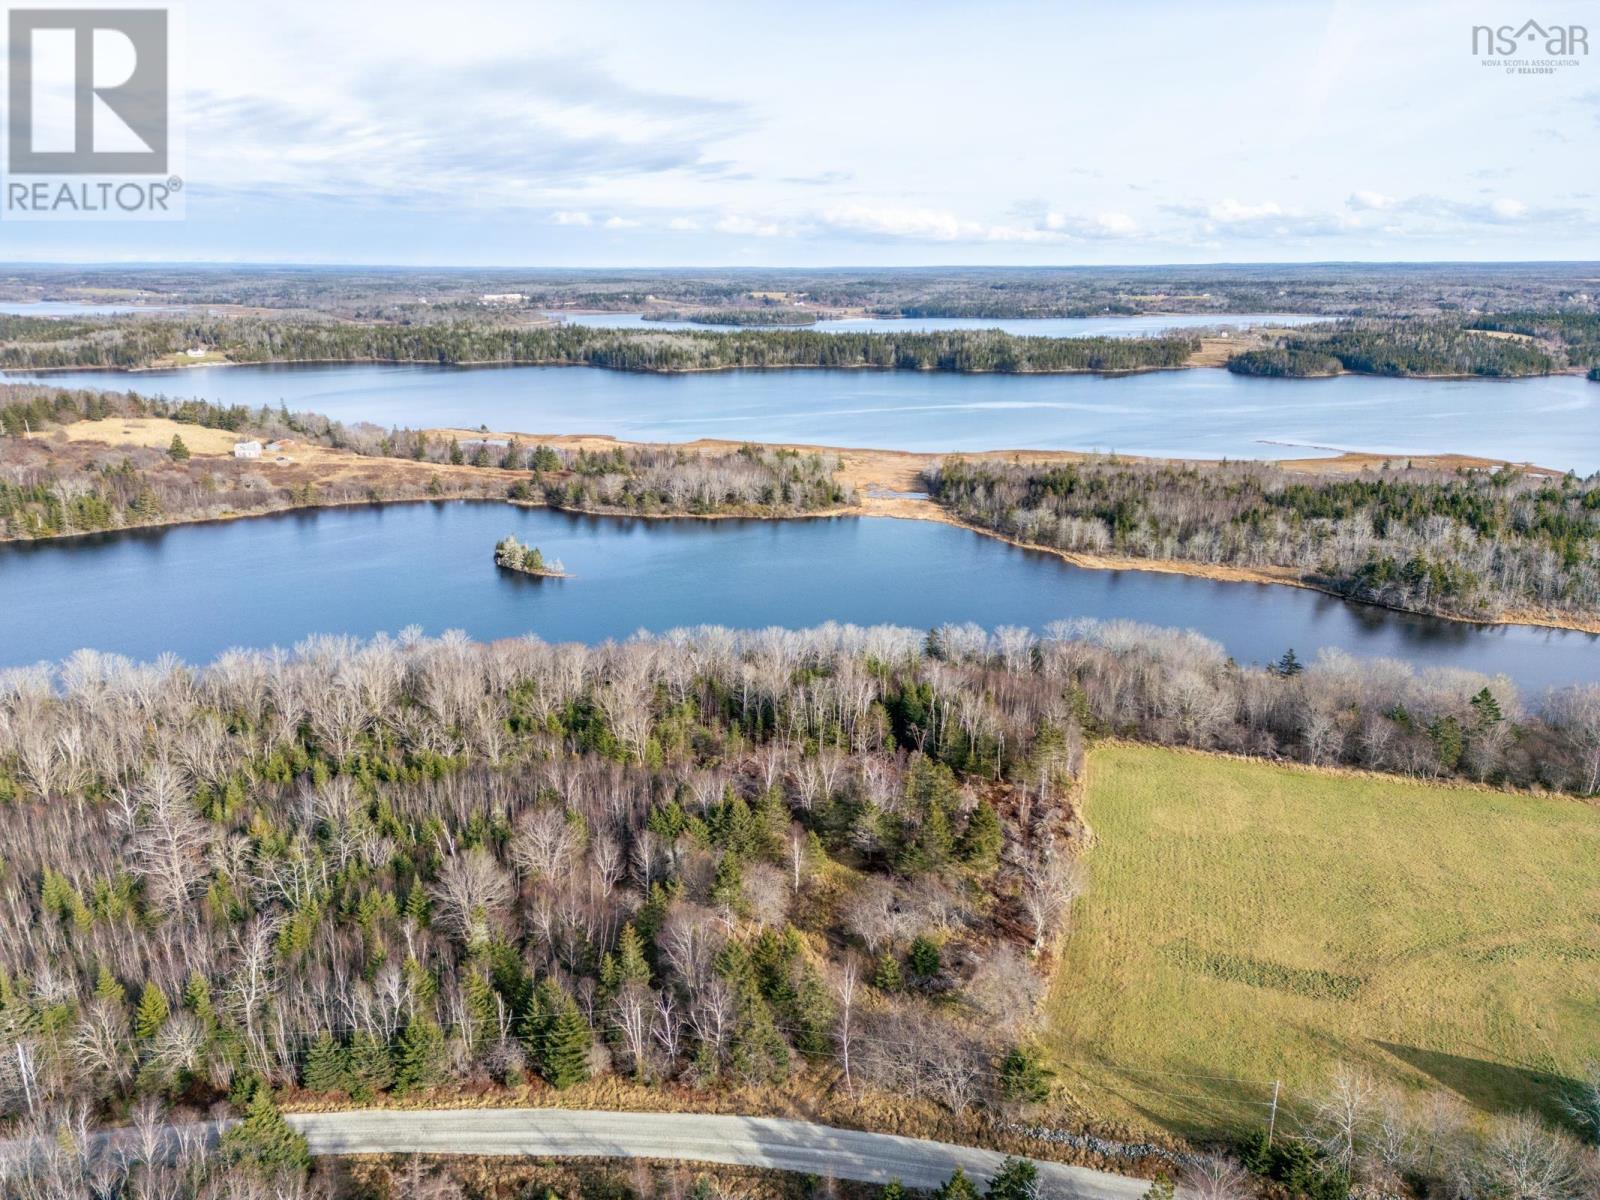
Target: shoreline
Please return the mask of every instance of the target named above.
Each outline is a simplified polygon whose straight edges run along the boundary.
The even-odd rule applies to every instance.
[[[1493,618],[1414,610],[1351,597],[1295,573],[1292,567],[1245,567],[1165,559],[1140,559],[1123,556],[1087,554],[1024,541],[963,521],[930,502],[938,513],[919,517],[902,513],[862,514],[937,521],[999,540],[1021,549],[1053,555],[1080,569],[1119,571],[1131,570],[1183,575],[1215,582],[1289,586],[1315,592],[1349,605],[1375,609],[1403,616],[1440,620],[1486,628],[1529,627],[1600,636],[1600,616],[1567,618],[1534,610],[1509,610],[1508,616]]]
[[[67,532],[39,538],[0,537],[0,545],[35,545],[324,509],[408,503],[467,501],[546,509],[575,516],[651,520],[802,520],[866,517],[929,521],[953,526],[1030,551],[1049,554],[1078,569],[1176,574],[1223,583],[1277,584],[1315,592],[1345,603],[1417,618],[1442,620],[1484,628],[1517,626],[1600,636],[1600,614],[1584,615],[1515,608],[1496,618],[1407,609],[1349,597],[1286,566],[1245,566],[1086,553],[1026,541],[963,520],[921,492],[921,470],[942,458],[1050,462],[1084,462],[1108,456],[1064,450],[997,450],[946,455],[796,443],[758,443],[765,448],[836,455],[839,482],[855,494],[855,502],[807,511],[642,512],[606,506],[577,506],[481,493],[483,483],[512,477],[495,468],[433,467],[431,477],[469,479],[476,493],[464,486],[453,494],[293,501],[255,510],[194,517],[168,517],[101,530]],[[430,436],[515,438],[575,450],[627,447],[650,448],[655,443],[629,442],[604,434],[539,435],[515,431],[475,431],[448,427],[426,430]],[[1337,473],[1366,470],[1395,456],[1347,451],[1328,458],[1269,460],[1282,469]],[[1512,464],[1465,455],[1415,456],[1437,469],[1486,468]],[[704,438],[670,445],[679,452],[702,453],[736,450],[745,442]],[[1203,467],[1207,460],[1171,460],[1112,455],[1128,461],[1180,461]],[[353,455],[353,461],[381,465],[391,460]],[[1522,464],[1522,469],[1555,475],[1560,473]]]
[[[65,375],[100,372],[129,375],[164,374],[206,368],[230,368],[304,366],[355,366],[435,367],[450,370],[482,370],[500,368],[561,368],[590,369],[640,375],[687,375],[724,373],[738,371],[772,372],[781,371],[857,371],[927,375],[994,376],[1054,376],[1087,375],[1114,377],[1160,372],[1219,368],[1224,364],[1186,362],[1173,365],[1148,365],[1103,371],[1088,367],[1011,371],[983,370],[952,370],[935,366],[910,368],[863,363],[820,364],[814,363],[737,364],[683,367],[628,367],[569,360],[540,359],[526,360],[473,360],[442,363],[434,359],[343,358],[335,359],[277,359],[243,362],[229,360],[136,366],[96,365],[0,368],[0,382],[10,382],[11,375]],[[19,380],[16,386],[28,386]]]
[[[10,382],[13,375],[68,375],[101,372],[134,376],[183,372],[204,368],[384,366],[479,370],[498,368],[583,368],[627,374],[676,376],[751,371],[858,371],[923,375],[1054,377],[1084,375],[1112,378],[1154,373],[1196,370],[1222,370],[1243,379],[1271,379],[1289,382],[1311,382],[1347,376],[1378,379],[1499,383],[1568,376],[1584,378],[1586,368],[1572,367],[1523,375],[1437,374],[1396,374],[1344,370],[1312,375],[1264,375],[1231,371],[1226,361],[1208,357],[1204,346],[1186,361],[1172,365],[1153,364],[1114,369],[1071,367],[1011,371],[892,366],[863,363],[760,363],[681,367],[630,367],[557,359],[473,360],[442,363],[434,359],[351,358],[273,359],[254,361],[218,361],[128,366],[95,364],[39,367],[16,366],[0,368],[0,382]]]
[[[827,509],[789,513],[730,512],[716,513],[662,512],[645,513],[626,510],[575,507],[539,501],[466,495],[446,495],[297,503],[250,512],[229,513],[190,519],[168,519],[102,530],[68,532],[40,538],[0,537],[0,546],[48,545],[123,534],[231,522],[325,509],[432,503],[487,503],[607,519],[711,521],[739,520],[776,521],[853,518],[930,521],[1000,541],[1019,549],[1053,556],[1079,569],[1182,575],[1214,582],[1288,586],[1318,593],[1346,604],[1380,610],[1402,616],[1441,620],[1484,628],[1521,627],[1600,636],[1600,617],[1567,619],[1548,614],[1515,610],[1500,619],[1411,610],[1353,598],[1294,574],[1292,568],[1262,568],[1087,554],[1024,541],[958,519],[930,500],[891,499],[891,503],[919,506],[920,512],[891,509],[863,502]],[[571,578],[570,573],[542,577]]]

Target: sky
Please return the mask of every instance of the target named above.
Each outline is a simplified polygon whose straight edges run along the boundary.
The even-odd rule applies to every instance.
[[[1548,75],[1512,75],[1471,52],[1473,25],[1589,23],[1600,45],[1600,7],[1557,0],[1349,3],[985,2],[706,2],[310,0],[190,0],[177,23],[186,219],[172,222],[0,223],[0,261],[185,261],[580,267],[1127,264],[1243,261],[1600,259],[1600,54]]]

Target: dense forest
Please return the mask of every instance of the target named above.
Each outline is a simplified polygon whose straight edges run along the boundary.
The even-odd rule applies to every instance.
[[[355,324],[293,319],[116,319],[88,322],[0,316],[0,368],[143,367],[198,345],[221,352],[234,362],[317,361],[380,361],[452,364],[554,364],[665,372],[749,368],[807,367],[1021,373],[1026,372],[1116,371],[1179,367],[1199,348],[1198,340],[1182,337],[1073,339],[1011,336],[997,331],[858,333],[832,333],[809,330],[612,330],[573,325],[516,326],[471,319],[410,325]]]
[[[592,648],[445,638],[310,639],[291,654],[233,651],[203,669],[81,652],[60,665],[0,672],[0,906],[0,1115],[75,1114],[80,1124],[230,1098],[247,1116],[237,1153],[294,1166],[272,1095],[307,1091],[340,1103],[520,1084],[563,1090],[604,1072],[691,1095],[783,1081],[851,1096],[889,1094],[953,1114],[1006,1114],[1050,1096],[1050,1077],[1031,1044],[1042,960],[1082,887],[1074,787],[1085,737],[1107,733],[1435,776],[1456,774],[1593,791],[1600,786],[1600,687],[1568,690],[1531,716],[1506,681],[1331,656],[1265,671],[1241,669],[1205,639],[1118,623],[1078,623],[1035,637],[1021,630],[847,628],[737,634],[713,628]]]
[[[0,295],[7,299],[135,299],[142,303],[229,305],[327,312],[354,319],[415,319],[435,309],[458,312],[479,305],[481,294],[521,293],[528,311],[755,308],[775,296],[801,301],[809,308],[862,311],[884,316],[951,316],[992,318],[1097,316],[1107,314],[1288,312],[1356,316],[1569,309],[1593,312],[1600,281],[1593,263],[1482,264],[1292,264],[1123,267],[638,270],[414,269],[269,266],[9,267],[0,277]]]
[[[1205,467],[1099,461],[1053,466],[1030,466],[950,459],[925,474],[932,496],[964,520],[1026,542],[1074,552],[1252,567],[1281,567],[1350,598],[1413,611],[1491,618],[1528,611],[1593,619],[1600,614],[1600,476],[1555,478],[1512,470],[1443,472],[1398,466],[1351,475],[1319,475],[1246,462]]]
[[[543,497],[552,506],[594,512],[707,515],[746,512],[761,515],[797,515],[837,508],[854,502],[854,493],[836,478],[840,463],[834,454],[745,446],[731,453],[709,454],[666,448],[618,448],[610,452],[560,452],[563,474],[543,479]]]
[[[1003,1098],[1002,1058],[1024,1038],[1041,979],[1030,957],[1054,936],[1079,884],[1068,792],[1079,747],[1070,705],[1059,686],[982,688],[990,663],[923,654],[922,634],[883,630],[739,637],[721,633],[590,650],[517,642],[311,640],[293,657],[233,653],[202,672],[78,654],[58,671],[8,671],[0,683],[0,787],[9,809],[0,830],[0,899],[10,914],[0,939],[0,1110],[14,1117],[43,1097],[76,1098],[103,1112],[143,1095],[196,1102],[265,1083],[363,1099],[476,1081],[571,1087],[598,1072],[707,1086],[779,1081],[809,1063],[837,1065],[842,1086],[908,1092],[958,1111]]]
[[[1232,372],[1251,375],[1311,377],[1348,372],[1395,376],[1437,375],[1511,377],[1548,374],[1567,367],[1587,368],[1600,362],[1600,315],[1573,312],[1536,314],[1514,313],[1476,317],[1466,320],[1421,319],[1341,321],[1278,336],[1270,347],[1238,353],[1226,364]]]
[[[32,539],[319,505],[415,499],[466,498],[541,503],[574,510],[645,515],[801,515],[849,505],[856,496],[839,478],[837,457],[747,446],[719,453],[645,447],[587,451],[501,441],[431,437],[423,431],[343,425],[320,415],[108,393],[0,386],[0,538]],[[346,451],[369,461],[356,470],[263,471],[258,461],[193,455],[179,432],[169,447],[103,446],[15,436],[83,420],[101,420],[114,416],[158,417],[266,441],[280,439]]]

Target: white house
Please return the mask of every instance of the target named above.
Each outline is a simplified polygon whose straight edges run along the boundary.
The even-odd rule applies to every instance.
[[[481,295],[480,303],[484,305],[515,305],[523,303],[526,297],[524,293],[492,293]]]
[[[255,459],[260,457],[262,452],[262,445],[257,441],[243,441],[235,444],[233,448],[234,457],[240,459]]]
[[[200,358],[205,356],[208,352],[207,348],[202,346],[185,349],[184,353],[188,358]]]

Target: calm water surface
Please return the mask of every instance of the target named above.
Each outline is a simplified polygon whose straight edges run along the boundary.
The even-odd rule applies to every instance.
[[[800,521],[651,521],[588,517],[481,502],[444,502],[328,510],[40,544],[0,546],[0,665],[58,659],[83,646],[148,659],[168,650],[200,663],[233,646],[291,645],[311,632],[369,635],[418,623],[430,634],[457,627],[482,640],[533,633],[551,641],[595,641],[710,622],[736,627],[809,626],[830,620],[927,627],[946,621],[1043,626],[1052,620],[1088,616],[1193,628],[1221,642],[1241,661],[1267,661],[1292,646],[1305,659],[1322,647],[1513,676],[1526,689],[1600,678],[1600,637],[1520,627],[1478,627],[1387,613],[1292,588],[1215,582],[1173,575],[1085,570],[966,531],[933,523],[853,518]],[[508,532],[564,561],[572,579],[539,580],[499,571],[492,564],[492,544]]]
[[[1246,378],[1215,368],[1108,377],[1089,375],[1019,376],[897,372],[787,370],[665,375],[554,367],[458,368],[429,366],[343,365],[335,366],[205,367],[165,372],[87,372],[10,378],[247,404],[320,412],[342,420],[421,426],[455,425],[541,433],[597,433],[638,440],[683,441],[704,437],[904,449],[922,452],[1018,448],[1061,448],[1178,457],[1297,458],[1351,448],[1390,454],[1461,452],[1587,472],[1600,469],[1600,386],[1575,375],[1504,381],[1387,379],[1353,375],[1314,381]]]

